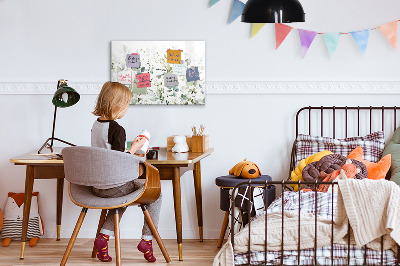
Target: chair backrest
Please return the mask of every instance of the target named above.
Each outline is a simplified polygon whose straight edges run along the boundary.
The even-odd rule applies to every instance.
[[[62,153],[64,164],[65,179],[72,183],[80,185],[101,187],[104,186],[118,186],[139,177],[139,163],[144,161],[144,159],[123,152],[94,147],[75,146],[62,149]]]

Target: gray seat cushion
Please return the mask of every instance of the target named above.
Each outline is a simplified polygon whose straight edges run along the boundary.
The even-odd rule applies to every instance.
[[[92,187],[88,186],[79,185],[70,183],[70,194],[73,200],[80,205],[87,206],[95,208],[104,208],[108,207],[117,206],[131,201],[137,197],[143,190],[144,186],[141,188],[125,196],[112,198],[102,198],[97,196],[92,193]],[[135,180],[135,182],[145,182],[145,180]]]

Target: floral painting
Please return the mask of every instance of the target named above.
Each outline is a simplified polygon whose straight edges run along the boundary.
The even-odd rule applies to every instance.
[[[200,105],[205,105],[205,41],[112,41],[111,46],[111,80],[127,85],[134,95],[131,104],[138,104],[151,105],[155,104],[174,105],[189,105],[193,104]]]

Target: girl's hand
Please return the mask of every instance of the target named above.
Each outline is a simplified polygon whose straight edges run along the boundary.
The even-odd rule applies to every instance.
[[[136,137],[134,141],[132,142],[131,147],[129,150],[129,151],[131,154],[135,154],[145,143],[147,140],[144,138],[142,138]]]

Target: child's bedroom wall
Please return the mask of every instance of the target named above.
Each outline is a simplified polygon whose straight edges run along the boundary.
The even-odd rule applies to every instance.
[[[327,84],[331,81],[400,81],[398,71],[400,52],[393,50],[379,31],[372,31],[366,56],[362,56],[351,35],[343,35],[334,59],[330,59],[321,35],[317,37],[305,58],[301,60],[301,50],[297,31],[292,31],[279,49],[275,51],[274,25],[267,25],[251,40],[251,25],[236,21],[231,25],[227,24],[232,0],[222,0],[209,9],[207,0],[106,1],[102,0],[72,1],[22,1],[0,0],[0,7],[0,125],[0,208],[4,207],[7,191],[22,192],[24,188],[25,166],[15,166],[8,162],[9,158],[37,149],[51,133],[52,113],[51,96],[34,93],[17,95],[12,91],[7,92],[5,83],[56,83],[61,77],[74,82],[102,83],[110,79],[110,40],[206,40],[206,77],[209,86],[240,80],[240,85],[236,87],[234,83],[226,84],[231,89],[244,89],[246,82],[293,81],[322,81]],[[290,147],[294,138],[294,114],[300,107],[311,105],[399,105],[399,95],[396,90],[389,94],[365,93],[361,90],[345,93],[317,94],[305,89],[305,93],[283,93],[237,94],[233,93],[207,94],[205,106],[132,106],[120,123],[126,128],[128,139],[132,139],[145,127],[152,133],[154,146],[165,146],[167,136],[178,133],[189,134],[191,125],[205,123],[215,152],[202,162],[203,205],[205,238],[218,238],[223,215],[219,208],[219,192],[214,182],[215,177],[226,174],[235,163],[245,158],[257,162],[263,174],[270,174],[276,181],[287,177]],[[307,22],[292,26],[322,32],[359,30],[399,19],[400,2],[387,0],[378,2],[370,0],[330,1],[302,0]],[[78,104],[68,109],[60,109],[58,113],[56,136],[79,145],[90,145],[90,127],[95,118],[91,113],[96,99],[95,94],[83,94]],[[35,181],[34,191],[39,191],[40,212],[45,223],[46,237],[55,237],[56,184],[54,180],[48,181]],[[197,238],[197,224],[192,176],[187,172],[182,178],[183,238]],[[159,229],[163,238],[176,238],[171,182],[162,181],[163,203]],[[139,238],[142,219],[139,208],[130,208],[121,223],[123,238]],[[65,188],[62,227],[62,237],[70,237],[80,209],[71,204]],[[79,237],[93,237],[100,212],[90,210]],[[366,84],[366,90],[379,89]]]

